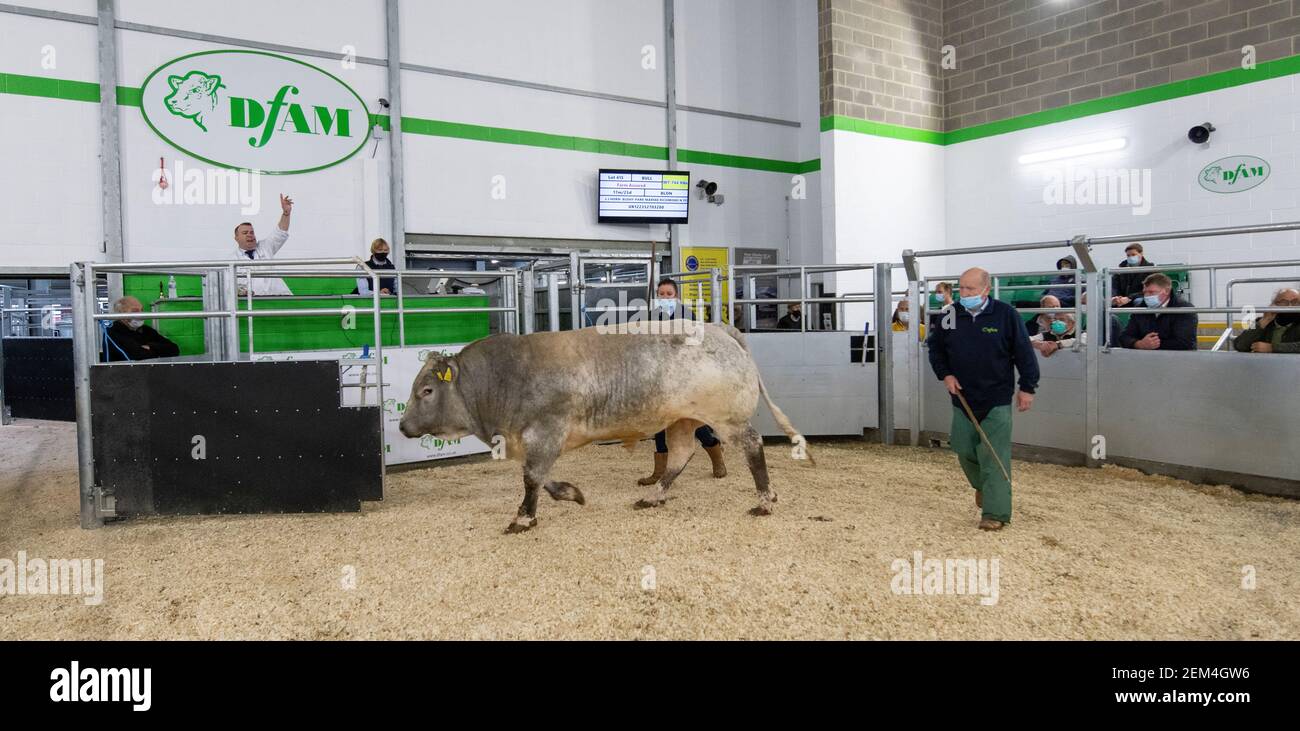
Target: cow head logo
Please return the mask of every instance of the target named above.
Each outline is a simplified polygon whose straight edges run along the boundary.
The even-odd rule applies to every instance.
[[[1202,181],[1213,184],[1217,182],[1221,175],[1222,171],[1221,166],[1213,165],[1215,166],[1207,167],[1202,173]]]
[[[173,75],[167,79],[172,91],[163,100],[168,111],[180,117],[193,120],[198,127],[206,132],[207,128],[204,123],[204,116],[215,113],[218,103],[217,90],[224,87],[220,75],[209,75],[199,71],[190,71],[184,77]]]

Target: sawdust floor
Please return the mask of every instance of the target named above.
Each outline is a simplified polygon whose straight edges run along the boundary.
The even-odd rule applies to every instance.
[[[78,596],[0,595],[0,639],[91,638],[1039,638],[1300,638],[1300,502],[1260,497],[1112,468],[1093,470],[1015,462],[1015,523],[1000,534],[978,532],[973,499],[950,452],[882,447],[850,441],[811,443],[818,467],[790,461],[788,445],[769,444],[766,454],[780,502],[770,518],[747,516],[755,500],[750,478],[737,454],[729,453],[731,476],[715,481],[699,451],[662,509],[638,511],[630,507],[644,491],[632,483],[651,466],[648,442],[632,454],[617,446],[592,446],[563,457],[554,475],[584,489],[587,506],[540,498],[538,528],[520,535],[502,535],[522,496],[518,464],[475,460],[390,475],[388,499],[353,514],[138,519],[87,532],[78,528],[73,425],[31,421],[0,429],[0,558],[103,558],[106,584],[103,604],[87,607]],[[918,550],[924,559],[998,559],[997,602],[988,606],[973,594],[899,595],[895,559],[911,562]]]

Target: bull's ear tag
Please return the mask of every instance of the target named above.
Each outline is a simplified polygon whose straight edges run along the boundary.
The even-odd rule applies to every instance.
[[[452,372],[449,366],[445,371],[437,376],[439,380],[447,382],[451,382],[452,378]]]

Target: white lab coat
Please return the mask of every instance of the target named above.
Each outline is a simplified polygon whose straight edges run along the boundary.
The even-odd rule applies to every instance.
[[[254,251],[254,259],[259,260],[272,259],[287,241],[289,235],[287,231],[283,230],[276,226],[270,236],[259,240]],[[253,277],[252,282],[252,293],[257,296],[266,295],[291,295],[292,293],[281,278],[261,278]],[[248,261],[247,253],[237,247],[235,256],[237,260]],[[237,271],[237,282],[240,287],[244,286],[245,279],[242,272]]]

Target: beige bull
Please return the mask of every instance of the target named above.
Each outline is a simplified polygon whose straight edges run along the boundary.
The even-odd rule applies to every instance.
[[[523,462],[525,496],[507,532],[520,532],[535,526],[538,490],[545,489],[552,498],[585,504],[585,497],[573,483],[550,481],[551,468],[561,454],[596,441],[621,440],[630,448],[639,440],[667,428],[668,464],[656,488],[635,505],[639,508],[660,506],[694,451],[693,431],[702,424],[709,424],[724,443],[743,448],[760,500],[750,514],[769,515],[778,496],[770,488],[761,439],[750,423],[761,395],[779,425],[796,445],[795,457],[806,458],[804,439],[768,396],[742,335],[732,327],[679,320],[640,322],[611,331],[600,328],[523,335],[497,335],[474,342],[452,357],[431,356],[415,379],[400,426],[403,434],[414,439],[428,433],[447,440],[472,435],[491,445],[503,439],[507,457]]]

